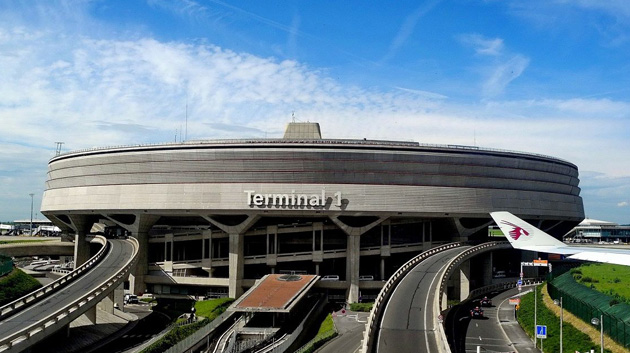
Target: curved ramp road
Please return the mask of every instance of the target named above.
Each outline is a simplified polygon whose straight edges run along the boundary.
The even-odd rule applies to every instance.
[[[122,240],[108,240],[110,244],[110,249],[100,263],[86,273],[75,280],[64,288],[44,299],[24,309],[0,322],[0,340],[5,338],[23,329],[44,319],[53,313],[75,302],[85,294],[93,291],[100,287],[103,283],[123,269],[128,262],[132,259],[134,252],[134,246],[130,241]],[[24,344],[17,344],[12,351],[19,351],[28,347],[20,347]],[[84,312],[90,307],[83,306],[76,310]],[[28,342],[29,345],[37,342]],[[48,334],[54,333],[52,329]]]
[[[381,322],[377,345],[377,353],[395,353],[440,352],[437,343],[441,344],[441,338],[436,335],[437,318],[434,309],[436,301],[436,291],[440,284],[441,276],[450,261],[471,246],[466,246],[443,251],[423,261],[407,274],[395,289],[386,306]]]

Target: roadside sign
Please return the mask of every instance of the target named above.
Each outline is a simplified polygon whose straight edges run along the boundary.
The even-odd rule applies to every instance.
[[[519,279],[517,282],[518,287],[519,286],[522,286],[523,282],[523,281]]]
[[[519,305],[520,303],[520,298],[509,298],[509,305]]]
[[[522,279],[524,277],[524,273],[522,272],[520,272],[520,278]]]
[[[546,325],[536,325],[536,338],[546,339],[547,337],[547,329]]]

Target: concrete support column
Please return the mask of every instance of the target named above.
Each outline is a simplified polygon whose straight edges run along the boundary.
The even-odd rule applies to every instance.
[[[114,313],[115,291],[116,290],[114,290],[99,302],[96,307],[100,310],[110,314],[114,314]]]
[[[137,260],[135,271],[133,271],[133,275],[130,275],[130,288],[134,294],[138,295],[142,295],[146,290],[146,286],[144,278],[148,271],[148,231],[139,231],[134,235],[138,241],[139,245],[138,262]]]
[[[492,284],[493,273],[492,268],[493,270],[493,252],[489,252],[485,254],[484,253],[482,260],[482,282],[481,286],[484,286]]]
[[[75,232],[74,262],[75,269],[76,268],[86,262],[90,257],[90,244],[86,241],[86,237],[89,233],[94,223],[94,219],[88,216],[78,215],[73,215],[69,217]]]
[[[145,276],[148,272],[148,232],[159,219],[159,216],[146,214],[136,215],[135,223],[127,228],[132,232],[132,236],[136,238],[139,244],[138,259],[135,269],[129,277],[130,289],[135,295],[142,295],[146,290]]]
[[[83,315],[84,316],[93,324],[96,324],[97,322],[97,305],[94,305],[86,311]]]
[[[90,257],[90,243],[86,239],[86,233],[82,231],[78,231],[75,235],[74,254],[74,267],[76,268],[86,262]]]
[[[354,303],[358,302],[359,294],[359,276],[360,254],[360,235],[348,235],[347,237],[346,280],[349,284],[348,294],[347,298],[349,303]]]
[[[244,277],[244,234],[233,234],[229,234],[229,298],[239,298],[243,293],[242,281]]]
[[[461,264],[458,271],[459,273],[459,300],[462,301],[466,299],[470,293],[470,259]]]
[[[380,280],[385,280],[385,258],[383,257],[381,257],[380,266]]]

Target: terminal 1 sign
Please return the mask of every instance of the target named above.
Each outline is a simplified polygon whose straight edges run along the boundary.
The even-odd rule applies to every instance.
[[[293,207],[300,208],[304,207],[321,208],[325,207],[329,198],[333,199],[330,204],[338,207],[342,207],[342,195],[340,191],[335,192],[331,197],[327,196],[326,190],[321,190],[321,194],[296,193],[294,189],[289,193],[258,193],[254,190],[243,190],[247,198],[246,202],[248,206],[269,207],[275,206],[276,207],[288,208]]]

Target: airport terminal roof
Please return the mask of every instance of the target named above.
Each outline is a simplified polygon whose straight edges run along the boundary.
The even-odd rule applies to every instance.
[[[286,275],[271,274],[264,277],[242,296],[230,306],[230,310],[241,312],[275,312],[288,313],[292,308],[308,291],[316,282],[319,276],[313,275],[295,275],[290,274]]]

